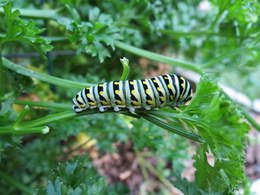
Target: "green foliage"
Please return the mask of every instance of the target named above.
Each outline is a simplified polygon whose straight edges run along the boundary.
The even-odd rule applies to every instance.
[[[198,133],[206,142],[198,150],[195,158],[196,176],[196,181],[197,185],[204,189],[211,189],[215,191],[228,191],[238,187],[244,180],[244,149],[246,138],[246,134],[249,129],[249,127],[236,105],[230,100],[226,99],[225,95],[220,91],[215,81],[206,75],[201,80],[197,90],[196,95],[189,106],[183,112],[196,118],[196,126]],[[214,165],[212,166],[207,163],[206,153],[212,153],[214,157]]]
[[[1,151],[0,160],[0,193],[6,194],[34,193],[32,189],[39,189],[38,193],[59,194],[67,193],[72,194],[125,194],[130,193],[128,187],[120,183],[106,184],[105,177],[99,175],[95,169],[83,146],[74,148],[78,143],[79,135],[83,134],[96,142],[95,146],[99,151],[99,155],[110,152],[117,152],[113,146],[114,142],[132,143],[132,152],[144,158],[143,162],[134,159],[142,170],[144,181],[140,185],[145,186],[151,174],[168,187],[172,184],[186,194],[218,194],[233,193],[238,187],[242,187],[245,180],[244,165],[244,150],[247,132],[249,128],[247,122],[259,129],[259,124],[249,118],[245,119],[239,106],[227,97],[219,87],[215,78],[219,76],[221,82],[254,98],[259,96],[259,22],[257,17],[259,13],[259,6],[256,1],[225,1],[221,0],[207,1],[128,1],[91,1],[85,2],[77,0],[46,1],[42,4],[28,1],[2,1],[0,3],[0,24],[0,72],[0,147]],[[145,58],[159,62],[161,67],[167,64],[203,75],[191,103],[174,110],[167,108],[146,112],[140,111],[130,117],[128,112],[115,113],[111,111],[101,114],[96,110],[89,110],[81,114],[76,114],[72,111],[70,102],[76,91],[100,81],[120,79],[121,68],[118,60],[126,55],[130,59],[131,71],[129,77],[136,79],[157,68],[156,63],[147,62]],[[184,168],[184,161],[193,159],[196,170],[194,183],[179,178]],[[31,45],[38,54],[46,59],[44,54],[54,48],[48,57],[49,63],[45,65],[41,59],[17,60],[12,58],[22,52],[31,52],[22,55],[38,56],[32,50]],[[213,165],[208,162],[207,154],[212,154],[214,161]],[[127,69],[124,65],[124,72],[121,77],[122,81],[127,78]],[[83,156],[68,161],[76,152]],[[156,159],[156,163],[150,166],[148,157]],[[196,153],[193,157],[189,147],[195,148]],[[63,52],[69,56],[59,56]],[[210,71],[211,75],[201,74]],[[45,136],[46,129],[51,132]]]
[[[94,57],[97,56],[100,62],[103,62],[105,58],[111,56],[109,50],[104,46],[111,46],[112,49],[115,50],[114,41],[121,39],[119,34],[119,30],[114,24],[113,19],[109,15],[101,13],[99,9],[95,7],[96,8],[89,9],[88,14],[88,22],[82,21],[79,18],[71,22],[71,24],[66,28],[71,31],[69,37],[70,41],[77,44],[78,52],[85,52],[90,54]],[[79,17],[79,13],[75,14]]]
[[[41,30],[36,27],[34,21],[31,20],[26,23],[25,21],[20,18],[20,11],[18,10],[12,11],[12,6],[10,2],[2,4],[4,10],[5,18],[6,32],[5,37],[3,37],[0,41],[0,46],[7,42],[14,41],[18,41],[31,44],[34,48],[36,50],[40,53],[43,58],[45,58],[44,54],[52,49],[52,47],[46,39],[45,39],[38,35],[43,32],[43,29]]]
[[[217,85],[216,81],[208,75],[203,75],[197,89],[195,97],[193,97],[192,102],[187,106],[183,106],[182,112],[166,109],[158,111],[152,112],[149,118],[153,116],[160,119],[164,119],[164,123],[173,125],[172,129],[178,128],[188,132],[193,132],[201,136],[202,142],[201,147],[198,147],[195,158],[195,162],[196,174],[195,172],[197,186],[206,191],[219,192],[219,191],[223,192],[232,191],[245,181],[244,170],[244,150],[246,138],[246,134],[249,130],[249,126],[236,105],[224,95]],[[212,154],[214,159],[214,165],[209,164],[206,154]]]
[[[93,167],[89,159],[85,156],[81,156],[65,163],[59,164],[55,170],[54,169],[51,175],[47,187],[47,194],[103,194],[105,190],[105,178],[98,175],[96,171]]]

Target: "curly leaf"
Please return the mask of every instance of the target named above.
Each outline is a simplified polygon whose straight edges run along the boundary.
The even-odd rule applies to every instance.
[[[116,27],[111,16],[102,13],[101,14],[99,8],[89,9],[88,21],[79,21],[75,20],[68,26],[67,24],[66,28],[71,31],[69,37],[70,41],[78,43],[78,52],[85,52],[89,54],[94,57],[97,56],[100,62],[103,62],[106,57],[112,56],[106,46],[110,46],[114,51],[115,45],[114,47],[114,42],[121,39],[119,32],[119,28]]]
[[[6,4],[5,3],[4,10],[5,18],[6,32],[5,37],[0,40],[0,45],[1,45],[6,42],[15,41],[19,41],[23,42],[28,43],[34,47],[37,52],[41,55],[41,57],[45,58],[44,53],[51,50],[52,46],[48,43],[51,43],[46,39],[38,35],[43,32],[44,29],[38,29],[35,25],[34,21],[31,20],[27,23],[18,16],[20,16],[20,12],[21,11],[17,10],[12,11],[12,6],[10,2]]]
[[[201,146],[203,147],[198,149],[195,159],[196,175],[196,182],[198,186],[204,189],[211,189],[215,191],[231,191],[239,186],[243,182],[245,177],[244,170],[244,150],[246,138],[246,134],[250,128],[239,111],[237,107],[232,101],[227,99],[214,80],[211,79],[209,75],[204,75],[201,80],[197,90],[196,95],[191,103],[184,111],[184,112],[197,120],[195,124],[199,135],[207,142]],[[210,165],[207,160],[206,153],[212,153],[214,157],[214,165]]]
[[[104,193],[105,187],[106,187],[104,178],[98,175],[97,171],[93,167],[91,161],[85,156],[80,156],[82,157],[77,157],[70,161],[62,164],[59,164],[55,170],[53,171],[47,186],[47,194],[100,194]]]

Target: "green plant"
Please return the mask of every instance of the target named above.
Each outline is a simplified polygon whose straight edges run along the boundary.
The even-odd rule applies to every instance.
[[[229,80],[224,72],[232,71],[236,78],[242,78],[246,81],[239,88],[252,97],[257,97],[257,71],[252,75],[251,70],[259,67],[259,26],[256,17],[260,10],[255,1],[226,4],[221,1],[211,2],[212,12],[200,11],[195,8],[201,5],[196,1],[189,3],[179,1],[172,3],[166,0],[161,2],[143,1],[118,2],[111,0],[106,2],[86,3],[79,1],[66,1],[46,3],[47,9],[43,10],[36,4],[1,1],[0,22],[6,25],[0,27],[0,98],[1,102],[0,125],[1,166],[6,167],[0,174],[1,192],[10,193],[22,192],[31,194],[38,188],[40,193],[46,189],[49,194],[72,193],[105,193],[112,189],[116,192],[125,191],[125,187],[106,186],[104,178],[95,172],[90,159],[78,158],[67,163],[55,165],[62,160],[67,161],[69,156],[74,155],[71,148],[76,142],[76,137],[83,132],[97,141],[97,146],[101,152],[113,152],[112,144],[116,141],[126,142],[131,141],[145,180],[149,180],[148,174],[152,174],[167,189],[173,190],[174,186],[184,192],[186,185],[192,192],[209,193],[231,193],[245,182],[244,163],[244,148],[250,125],[259,130],[259,126],[242,107],[238,105],[225,94],[219,86],[216,76],[220,76],[222,81]],[[190,105],[185,105],[176,110],[165,108],[160,110],[144,111],[140,110],[133,114],[123,111],[114,114],[111,110],[102,115],[96,110],[88,110],[81,114],[75,114],[71,108],[71,94],[102,79],[124,79],[140,76],[140,70],[132,55],[138,56],[194,72],[202,76]],[[173,178],[179,178],[183,167],[180,162],[192,158],[192,154],[186,155],[189,144],[187,138],[194,140],[196,151],[194,158],[196,170],[194,183],[188,183],[180,179],[176,182]],[[42,68],[48,51],[54,52],[59,49],[77,49],[78,55],[74,58],[55,58],[54,73],[57,77],[48,74],[46,68]],[[28,66],[28,62],[10,60],[5,56],[14,50],[19,52],[34,49],[42,57],[31,61],[34,66]],[[150,157],[154,156],[161,160],[164,166],[148,164],[142,151],[148,148]],[[118,58],[127,54],[121,52],[128,52],[133,72],[129,72],[129,65],[126,59],[121,60],[123,72],[120,78]],[[162,50],[168,53],[172,51],[182,56],[182,60],[159,54]],[[214,156],[214,166],[210,165],[206,156],[207,152]],[[41,36],[43,23],[48,30],[47,36]],[[165,165],[170,161],[174,167],[167,172]],[[22,90],[28,100],[20,100]],[[91,69],[96,75],[83,75]],[[51,84],[60,87],[54,92],[51,88]],[[29,94],[37,96],[38,101],[33,101]],[[20,8],[12,8],[12,3]],[[249,90],[249,82],[253,90]],[[239,16],[240,10],[244,17]],[[49,176],[52,169],[56,170]],[[22,86],[15,89],[18,84]],[[183,136],[178,138],[175,134]],[[84,147],[80,146],[77,151]]]

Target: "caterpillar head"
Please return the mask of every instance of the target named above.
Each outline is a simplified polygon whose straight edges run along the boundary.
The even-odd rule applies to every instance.
[[[80,111],[86,110],[87,107],[86,106],[81,96],[81,92],[80,92],[78,93],[77,93],[75,97],[74,97],[72,101],[73,101],[74,105],[73,104],[72,108],[76,113],[82,112]]]

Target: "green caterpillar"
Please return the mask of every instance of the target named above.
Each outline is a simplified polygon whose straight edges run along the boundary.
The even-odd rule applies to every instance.
[[[173,74],[168,74],[160,76],[147,79],[135,80],[117,81],[113,81],[104,83],[100,83],[96,85],[89,87],[85,88],[76,94],[76,95],[73,99],[73,109],[77,114],[87,109],[99,108],[99,112],[103,112],[109,108],[113,107],[114,111],[119,111],[123,108],[128,108],[129,111],[133,113],[137,109],[141,109],[150,110],[151,108],[172,107],[177,107],[191,99],[191,88],[190,84],[187,80],[180,76]]]

